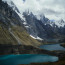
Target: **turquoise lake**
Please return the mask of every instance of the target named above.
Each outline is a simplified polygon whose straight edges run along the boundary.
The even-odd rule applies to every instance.
[[[65,48],[63,47],[59,44],[49,44],[47,45],[41,45],[40,48],[43,49],[51,51],[58,50],[60,50],[65,51]]]
[[[23,54],[21,55],[0,55],[0,65],[12,65],[25,64],[35,63],[48,62],[53,62],[58,61],[58,57],[47,55],[42,54],[44,55],[39,54],[41,55],[37,54]]]

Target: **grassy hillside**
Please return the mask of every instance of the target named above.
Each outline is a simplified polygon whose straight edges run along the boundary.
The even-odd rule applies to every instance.
[[[6,28],[2,28],[0,25],[0,44],[17,44],[17,42],[9,32]]]
[[[28,33],[25,31],[27,30],[25,30],[20,26],[14,26],[13,28],[12,26],[12,31],[15,35],[17,38],[18,36],[18,38],[21,42],[21,44],[26,45],[31,45],[36,46],[41,45],[39,44],[41,43],[36,40],[30,37]]]
[[[21,44],[26,45],[30,45],[37,46],[41,44],[36,40],[30,37],[28,33],[27,34],[26,30],[23,29],[22,26],[12,26],[11,31],[19,40],[21,43]],[[6,30],[8,29],[2,27],[1,25],[0,27],[0,44],[10,44],[17,45],[19,43],[17,41],[9,31],[10,30]]]

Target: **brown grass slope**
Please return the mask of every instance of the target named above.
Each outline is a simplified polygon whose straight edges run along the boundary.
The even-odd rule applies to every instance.
[[[30,37],[28,33],[25,31],[27,30],[25,30],[20,26],[15,26],[13,27],[12,28],[12,32],[14,33],[17,38],[18,36],[19,41],[20,39],[21,44],[26,45],[30,45],[37,46],[41,44],[41,43],[34,39]]]
[[[14,44],[12,45],[17,44],[17,42],[9,32],[6,28],[3,29],[0,25],[0,44]]]
[[[22,26],[19,26],[15,25],[17,26],[13,26],[11,27],[11,31],[15,36],[16,37],[17,37],[21,43],[21,44],[26,45],[31,45],[36,46],[41,45],[39,44],[41,43],[36,40],[30,37],[28,33],[27,34],[26,30],[23,29]],[[0,25],[0,44],[10,44],[17,45],[19,43],[17,41],[9,31],[8,29],[4,28]]]

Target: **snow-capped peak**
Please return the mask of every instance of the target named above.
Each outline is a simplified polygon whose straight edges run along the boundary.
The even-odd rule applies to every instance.
[[[49,23],[52,27],[55,25],[59,27],[60,29],[60,27],[64,27],[65,26],[65,22],[62,18],[61,20],[49,20],[48,24]]]
[[[14,4],[15,0],[1,0],[8,3],[7,4],[11,7],[12,7],[13,10],[18,14],[21,19],[21,20],[26,21],[22,14],[19,10],[15,3]]]
[[[61,20],[57,21],[55,21],[55,24],[59,27],[64,27],[65,25],[65,20],[64,22],[62,18]]]

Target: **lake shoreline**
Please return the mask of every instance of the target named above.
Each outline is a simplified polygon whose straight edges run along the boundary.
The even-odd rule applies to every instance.
[[[17,55],[15,54],[19,55],[20,54],[46,54],[59,57],[59,58],[63,56],[64,54],[60,52],[59,53],[55,52],[42,49],[41,49],[37,47],[32,46],[28,45],[30,46],[22,45],[1,45],[0,43],[0,55],[4,55],[13,54]]]
[[[65,65],[65,52],[63,50],[63,56],[58,58],[60,59],[59,60],[55,62],[51,62],[41,63],[37,63],[25,64],[19,64],[22,65]],[[64,47],[65,49],[65,44],[61,43],[60,45]],[[52,51],[55,52],[62,52],[60,51]]]
[[[58,58],[60,59],[59,60],[55,62],[51,62],[41,63],[37,63],[25,64],[19,64],[22,65],[65,65],[65,52],[63,50],[63,56]],[[65,49],[65,44],[61,44],[61,47],[62,45]],[[62,52],[60,51],[52,51],[55,52]]]
[[[59,43],[55,44],[51,44],[41,45],[39,48],[51,51],[57,50],[56,51],[60,50],[61,52],[61,50],[64,51],[65,51],[65,49],[62,45],[64,44],[62,43]]]
[[[58,59],[60,60],[55,62],[51,62],[41,63],[37,63],[25,64],[18,64],[21,65],[65,65],[65,55],[60,59]]]
[[[4,45],[0,44],[0,55],[11,55],[12,54],[16,55],[25,54],[45,54],[58,57],[60,61],[60,59],[62,59],[65,54],[64,52],[58,51],[50,51],[38,48],[39,47],[36,47],[28,45],[29,46],[23,45]],[[39,64],[37,62],[37,64],[37,65]],[[42,62],[41,64],[43,64]],[[34,65],[33,63],[32,65]],[[29,63],[29,65],[30,65],[30,64]],[[36,64],[35,64],[35,65],[36,65]]]

